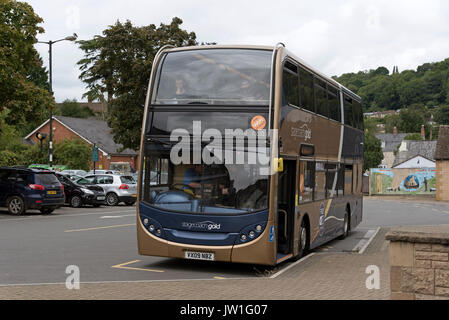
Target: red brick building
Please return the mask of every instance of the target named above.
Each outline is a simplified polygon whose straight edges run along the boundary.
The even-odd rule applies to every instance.
[[[121,165],[128,163],[132,169],[138,169],[139,163],[138,159],[139,153],[130,149],[126,149],[120,152],[123,146],[114,142],[111,130],[105,121],[94,119],[86,119],[57,116],[53,116],[53,141],[55,144],[66,139],[79,139],[89,145],[95,144],[99,149],[99,161],[96,165],[96,169],[114,169],[114,166]],[[40,142],[36,137],[36,132],[46,133],[49,137],[49,120],[47,120],[23,139],[32,145]],[[90,167],[93,169],[93,162]]]

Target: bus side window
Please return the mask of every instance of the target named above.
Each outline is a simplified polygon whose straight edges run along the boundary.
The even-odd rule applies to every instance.
[[[313,201],[313,197],[315,182],[314,183],[315,177],[315,162],[302,162],[301,165],[299,188],[300,188],[299,192],[300,196],[300,203],[304,203]]]
[[[297,66],[288,61],[284,65],[283,80],[283,88],[285,96],[286,101],[285,101],[284,105],[288,104],[299,107],[299,91],[298,68]]]
[[[349,126],[354,127],[353,116],[353,103],[352,99],[346,96],[345,95],[344,104],[344,112],[345,124]]]
[[[363,114],[360,103],[358,101],[354,100],[353,99],[354,114],[354,118],[355,126],[357,129],[364,130],[364,123]]]
[[[337,195],[337,194],[336,190],[334,194],[332,194],[335,178],[335,177],[337,173],[337,165],[335,164],[326,164],[326,186],[327,198],[332,198]]]
[[[336,189],[337,195],[338,196],[340,197],[344,195],[345,177],[345,167],[344,165],[340,165],[340,167],[338,171],[338,176]]]
[[[320,200],[324,200],[326,197],[326,172],[324,167],[324,163],[320,162],[316,162],[315,171],[315,195],[314,200],[318,201]]]
[[[341,121],[341,112],[339,94],[338,90],[333,87],[329,85],[328,86],[328,96],[329,116],[330,118],[339,122]]]
[[[315,112],[314,96],[314,92],[313,75],[307,71],[301,68],[299,69],[300,83],[300,97],[301,107],[306,110],[313,112]]]
[[[326,117],[327,118],[329,116],[327,98],[327,94],[326,83],[323,81],[317,78],[315,78],[315,96],[316,112],[321,115]]]
[[[344,193],[345,195],[349,195],[352,194],[353,188],[353,165],[345,165],[345,182]]]

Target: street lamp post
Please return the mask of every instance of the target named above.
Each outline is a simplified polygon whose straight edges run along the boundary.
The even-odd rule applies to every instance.
[[[78,35],[74,33],[73,35],[59,40],[46,42],[44,41],[38,41],[37,43],[49,44],[49,87],[51,95],[53,96],[52,79],[52,45],[58,42],[65,41],[76,41]],[[53,108],[50,109],[49,130],[49,158],[50,170],[52,169],[53,165],[53,123],[52,119],[53,115]]]

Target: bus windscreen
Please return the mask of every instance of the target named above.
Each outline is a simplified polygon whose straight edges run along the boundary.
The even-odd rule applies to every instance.
[[[272,52],[265,50],[253,50],[237,49],[219,50],[210,49],[206,50],[192,50],[168,53],[159,67],[157,89],[154,104],[166,104],[243,105],[268,105],[270,92],[270,81]]]

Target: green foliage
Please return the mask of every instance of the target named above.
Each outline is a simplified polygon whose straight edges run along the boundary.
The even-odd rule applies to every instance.
[[[449,125],[449,105],[444,105],[446,106],[442,106],[436,111],[435,116],[435,120],[438,124],[443,125]]]
[[[24,161],[21,155],[8,150],[3,150],[1,151],[0,152],[0,166],[14,166],[19,164]]]
[[[71,100],[67,99],[61,104],[60,109],[61,115],[63,116],[79,118],[87,118],[95,115],[93,111],[90,109],[86,107],[82,107],[77,103],[76,99]]]
[[[67,166],[72,169],[78,169],[82,170],[89,171],[90,168],[91,148],[90,146],[78,139],[65,139],[65,140],[55,145],[54,152],[54,159],[55,163],[62,164]]]
[[[403,139],[406,140],[413,141],[417,141],[422,140],[421,134],[417,133],[411,133],[413,134],[409,134]]]
[[[102,36],[97,35],[93,39],[85,41],[79,41],[80,47],[84,52],[84,58],[78,62],[81,72],[80,79],[86,83],[88,91],[83,96],[101,101],[105,100],[106,94],[108,103],[108,111],[107,120],[117,143],[121,143],[126,148],[136,149],[139,147],[140,133],[146,92],[151,72],[154,56],[161,47],[168,44],[178,47],[196,45],[197,43],[195,33],[181,29],[182,20],[175,17],[170,24],[161,24],[158,28],[153,24],[141,27],[135,27],[129,20],[124,23],[118,22],[104,30]]]
[[[43,29],[38,26],[43,20],[35,14],[31,6],[27,3],[10,0],[1,0],[0,5],[0,110],[10,110],[6,118],[6,123],[16,126],[22,135],[42,122],[48,113],[49,108],[54,107],[54,101],[44,84],[46,76],[46,72],[42,65],[42,61],[34,47],[37,34],[42,33]]]
[[[365,131],[364,152],[364,172],[372,168],[377,168],[381,164],[384,157],[383,154],[381,144],[381,140],[377,139],[374,133],[369,131]]]
[[[402,109],[414,104],[419,104],[431,107],[449,102],[449,58],[443,61],[435,63],[427,63],[418,67],[416,71],[410,70],[406,70],[400,73],[397,67],[394,67],[393,72],[390,76],[388,70],[383,67],[377,69],[355,73],[344,74],[339,77],[333,77],[338,81],[362,97],[363,101],[363,108],[365,112],[371,111],[392,110]]]

